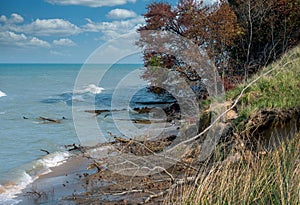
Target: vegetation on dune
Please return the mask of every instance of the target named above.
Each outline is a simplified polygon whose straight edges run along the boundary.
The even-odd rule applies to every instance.
[[[241,121],[246,119],[250,117],[250,115],[261,109],[270,109],[274,108],[285,109],[287,110],[294,107],[300,107],[300,45],[281,57],[281,59],[265,68],[261,71],[256,74],[244,84],[237,87],[237,88],[227,92],[227,99],[232,99],[233,101],[235,97],[239,95],[242,90],[250,83],[255,79],[260,78],[252,85],[246,89],[239,101],[237,108],[237,110],[240,116],[236,121]],[[268,75],[263,75],[269,71]]]
[[[165,199],[165,204],[250,204],[300,204],[300,137],[299,126],[300,120],[299,109],[296,115],[290,115],[289,109],[300,108],[300,71],[300,45],[287,53],[280,59],[267,67],[255,75],[245,83],[227,93],[228,100],[233,99],[242,92],[247,85],[252,84],[244,92],[238,104],[237,109],[239,117],[232,122],[242,126],[234,129],[232,138],[227,141],[220,142],[216,148],[210,162],[200,168],[194,183],[187,183],[182,186],[178,186],[169,193]],[[254,120],[254,115],[261,112],[262,110],[275,111],[281,110],[282,113],[275,112],[276,115],[284,115],[278,117],[279,121],[284,119],[286,115],[290,117],[288,123],[292,122],[292,126],[287,128],[284,132],[277,132],[273,125],[269,125],[264,128],[272,131],[272,138],[277,140],[279,143],[273,145],[272,149],[249,149],[245,143],[253,144],[255,139],[259,136],[263,138],[266,137],[263,130],[258,133],[252,133],[252,139],[243,139],[243,133],[249,122]],[[261,125],[255,125],[257,131]],[[280,124],[284,126],[284,122],[277,122]]]
[[[139,44],[143,49],[146,43],[149,46],[144,51],[144,60],[147,68],[143,76],[145,79],[152,80],[155,75],[155,70],[150,66],[160,66],[176,72],[188,82],[191,86],[198,85],[201,80],[201,76],[197,75],[197,68],[192,66],[180,56],[175,56],[167,52],[159,51],[147,43],[142,31],[166,31],[190,40],[201,49],[205,50],[212,62],[219,72],[222,78],[226,89],[231,89],[238,83],[252,75],[266,65],[270,64],[288,50],[296,46],[300,41],[300,2],[296,0],[245,0],[217,1],[213,4],[205,4],[204,1],[186,0],[180,0],[177,5],[173,7],[167,2],[152,3],[147,6],[147,12],[144,14],[146,25],[139,28],[140,36]],[[177,47],[183,46],[178,43]]]
[[[115,195],[131,195],[133,201],[141,200],[141,204],[160,202],[164,200],[164,204],[300,204],[300,133],[299,129],[300,119],[300,46],[296,47],[300,41],[300,2],[296,0],[244,0],[218,1],[209,5],[203,1],[187,0],[180,0],[175,7],[166,2],[159,2],[150,3],[144,16],[147,23],[138,29],[141,39],[136,43],[144,49],[144,60],[146,68],[142,77],[150,81],[156,91],[165,82],[172,84],[172,80],[176,82],[168,72],[158,72],[162,68],[175,73],[192,87],[203,87],[203,80],[196,70],[199,65],[204,66],[208,65],[189,62],[184,54],[177,56],[170,54],[168,49],[156,50],[155,35],[144,35],[143,31],[166,31],[193,42],[198,52],[205,50],[205,62],[209,61],[209,68],[216,68],[220,76],[226,90],[231,90],[226,94],[227,104],[236,116],[221,122],[215,121],[216,128],[219,124],[222,135],[212,154],[200,162],[199,157],[204,149],[205,133],[201,130],[207,130],[214,113],[209,109],[202,112],[199,127],[201,133],[177,144],[185,148],[189,147],[180,159],[173,165],[168,170],[155,164],[155,169],[163,170],[160,174],[146,177],[130,176],[130,180],[123,176],[118,180],[130,181],[130,189],[125,191],[117,187],[111,187],[117,191]],[[129,153],[144,157],[152,154],[158,157],[166,154],[165,148],[177,138],[173,135],[172,139],[166,138],[167,141],[146,141],[115,139],[120,147],[120,155]],[[174,40],[170,47],[174,46],[173,50],[188,50],[190,44]],[[110,172],[102,172],[98,167],[97,174],[91,177],[113,176]],[[201,102],[203,108],[219,97],[210,96],[207,100]],[[266,137],[269,130],[274,141],[270,147],[271,138]],[[126,159],[132,166],[134,158]],[[135,173],[141,168],[137,166],[132,169]],[[221,126],[228,128],[225,135]],[[152,170],[149,164],[142,167]],[[126,172],[117,166],[119,173]],[[189,133],[190,125],[183,132]],[[157,182],[164,182],[156,187]],[[259,147],[260,143],[268,145]],[[165,163],[170,159],[163,158]],[[183,88],[178,92],[186,92]],[[113,160],[111,165],[117,164]]]
[[[300,188],[300,133],[297,133],[292,140],[281,144],[279,148],[258,158],[254,158],[246,157],[241,161],[233,163],[229,162],[215,165],[204,170],[199,174],[199,178],[196,184],[186,185],[173,190],[165,200],[165,204],[246,204],[280,204],[284,205],[289,204],[300,204],[300,198],[299,194]]]

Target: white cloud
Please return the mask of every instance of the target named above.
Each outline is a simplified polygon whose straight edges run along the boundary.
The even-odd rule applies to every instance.
[[[8,24],[14,24],[21,23],[25,20],[24,19],[21,15],[14,13],[12,13],[10,17],[11,18],[7,18],[5,15],[1,15],[0,19],[0,23],[1,22]]]
[[[47,42],[39,39],[35,37],[32,37],[29,41],[28,45],[32,46],[43,47],[50,47],[50,44]]]
[[[24,34],[17,34],[13,32],[9,31],[3,31],[5,32],[0,32],[0,44],[12,46],[23,47],[50,47],[50,44],[47,42],[42,40],[35,37],[28,37]]]
[[[44,19],[42,20],[38,19],[33,22],[29,24],[18,27],[15,27],[11,29],[17,32],[23,32],[25,33],[32,34],[40,36],[50,36],[54,35],[59,36],[63,36],[74,35],[80,33],[80,28],[73,24],[68,21],[61,19]]]
[[[61,38],[63,39],[55,40],[53,41],[53,45],[58,46],[76,46],[76,45],[71,39],[65,38]]]
[[[23,17],[21,15],[15,13],[11,14],[10,22],[11,21],[13,23],[20,23],[24,21]]]
[[[134,3],[137,1],[135,0],[44,0],[47,2],[52,4],[65,5],[78,5],[92,7],[113,6],[118,5],[122,5],[128,3]]]
[[[5,15],[1,15],[0,18],[0,22],[6,22],[7,21],[7,17]]]
[[[0,22],[4,23],[2,24],[4,25],[0,26],[0,31],[11,31],[17,33],[22,33],[29,34],[37,36],[66,36],[73,35],[77,34],[81,32],[81,29],[77,26],[64,19],[37,19],[31,23],[27,24],[19,24],[24,21],[23,17],[17,14],[13,13],[10,18],[5,17],[7,16],[2,15],[0,18]]]
[[[135,12],[133,11],[128,10],[124,9],[113,9],[115,10],[111,10],[107,15],[108,18],[117,19],[132,18],[137,16]]]
[[[8,40],[18,41],[22,41],[27,40],[27,37],[23,34],[17,34],[13,32],[7,31],[9,32],[3,32],[2,35],[6,36]]]
[[[142,16],[138,16],[138,17],[127,20],[116,21],[108,22],[94,22],[89,19],[87,19],[88,23],[84,26],[84,30],[88,32],[101,32],[105,35],[102,37],[106,40],[114,38],[116,38],[121,35],[129,32],[133,30],[136,30],[139,25],[144,24],[144,19]]]

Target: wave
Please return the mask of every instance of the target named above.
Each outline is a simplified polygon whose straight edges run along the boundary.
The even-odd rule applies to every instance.
[[[8,96],[5,94],[7,93],[5,93],[0,90],[0,97]]]
[[[70,106],[72,106],[72,102],[85,102],[86,100],[89,101],[91,97],[90,93],[96,95],[102,93],[102,92],[104,89],[104,88],[96,86],[97,85],[91,84],[90,85],[82,87],[82,88],[83,89],[66,92],[65,92],[56,96],[52,96],[46,99],[40,101],[43,103],[51,104],[58,103],[62,102]]]
[[[44,156],[44,157],[24,166],[18,170],[13,171],[16,176],[13,180],[9,181],[2,185],[0,185],[0,204],[6,205],[17,204],[21,201],[16,199],[17,195],[21,193],[23,189],[25,189],[28,185],[32,183],[40,176],[51,172],[51,167],[55,167],[60,165],[64,163],[70,157],[70,153],[66,152],[57,152]]]
[[[100,94],[104,89],[104,88],[96,86],[95,84],[91,84],[87,86],[84,86],[82,90],[76,90],[75,89],[74,94],[81,94],[85,93]]]

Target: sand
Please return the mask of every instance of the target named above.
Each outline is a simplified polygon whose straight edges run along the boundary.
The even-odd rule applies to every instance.
[[[69,159],[63,164],[52,169],[50,173],[41,176],[25,189],[17,198],[23,201],[19,204],[29,205],[42,204],[46,205],[59,204],[105,204],[109,205],[114,204],[142,204],[148,200],[147,204],[162,204],[164,195],[169,187],[174,183],[173,178],[179,179],[186,177],[188,173],[195,175],[195,171],[180,163],[171,165],[165,170],[155,170],[143,175],[138,174],[141,170],[136,172],[129,167],[119,169],[117,165],[129,159],[128,156],[138,157],[142,160],[147,156],[153,154],[152,152],[160,153],[166,147],[168,147],[177,138],[170,134],[156,140],[151,140],[142,142],[133,140],[123,140],[115,139],[116,141],[112,143],[103,144],[89,149],[82,149],[83,153],[75,151],[77,154]],[[151,147],[151,152],[148,151]]]

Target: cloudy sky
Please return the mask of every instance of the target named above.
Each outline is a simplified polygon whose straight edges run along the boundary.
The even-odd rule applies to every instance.
[[[143,24],[144,20],[141,15],[146,12],[145,7],[153,0],[0,0],[0,63],[80,63],[84,62],[92,52],[100,46],[112,39],[118,38],[120,35],[129,33],[135,30],[138,26]]]

